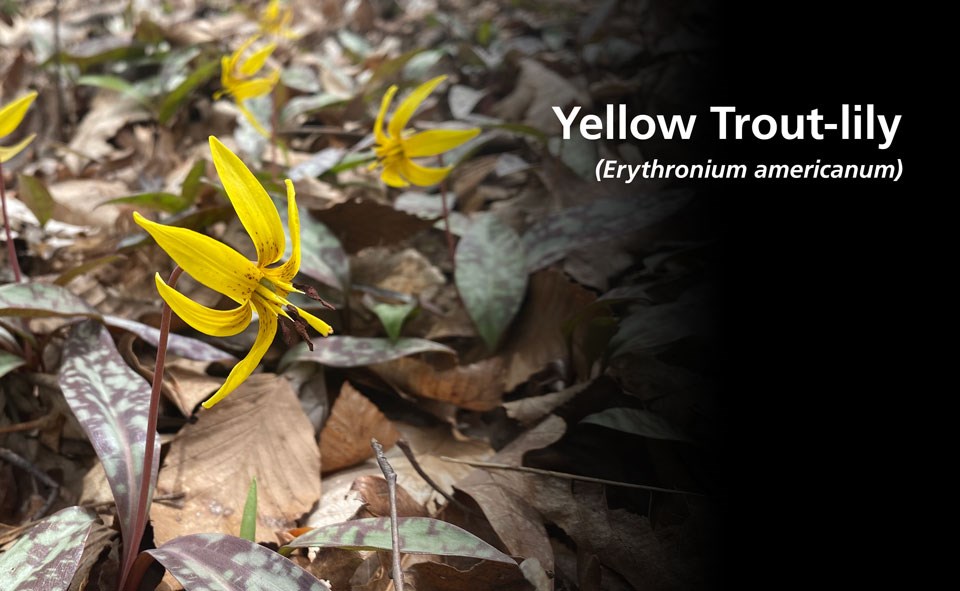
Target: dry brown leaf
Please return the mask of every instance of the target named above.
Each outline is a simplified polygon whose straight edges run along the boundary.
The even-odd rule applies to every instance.
[[[387,481],[382,477],[370,475],[358,477],[354,482],[350,490],[356,491],[364,505],[365,511],[372,517],[390,516],[389,491]],[[403,486],[398,484],[396,492],[397,508],[398,517],[427,517],[428,513],[423,505],[416,502]]]
[[[553,105],[565,109],[573,105],[582,106],[585,113],[590,111],[591,99],[584,91],[576,87],[567,79],[533,59],[523,59],[520,63],[520,70],[513,92],[497,104],[494,109],[498,116],[509,121],[519,121],[550,134],[562,132],[562,126],[552,109]]]
[[[74,175],[78,175],[90,160],[99,161],[116,153],[118,149],[109,142],[123,127],[131,123],[148,120],[152,117],[136,100],[125,97],[113,91],[101,90],[97,94],[69,144],[70,152],[64,155],[63,161]]]
[[[258,484],[257,540],[272,541],[274,530],[291,528],[302,515],[311,509],[320,497],[320,457],[312,428],[287,380],[271,374],[254,375],[214,408],[201,412],[196,422],[185,426],[171,445],[159,474],[156,494],[184,493],[182,509],[154,503],[151,514],[157,546],[184,533],[217,532],[238,536],[243,508],[251,479],[256,476]]]
[[[75,179],[55,183],[48,186],[51,195],[55,201],[54,218],[65,223],[98,228],[113,228],[122,211],[119,207],[112,205],[96,206],[110,199],[130,195],[131,192],[124,183],[97,179]]]
[[[460,570],[450,565],[439,562],[424,562],[413,565],[405,571],[412,586],[418,591],[458,591],[462,589],[498,591],[531,591],[535,588],[527,581],[518,565],[491,561],[481,561],[471,568],[464,570]]]
[[[383,245],[398,242],[432,226],[434,222],[399,211],[390,206],[367,199],[359,198],[337,204],[327,209],[313,212],[314,217],[327,226],[340,240],[347,253],[355,253],[366,247]]]
[[[339,396],[334,404],[330,415],[320,435],[320,445],[324,474],[357,464],[374,455],[369,441],[374,437],[387,448],[393,445],[399,437],[399,433],[379,409],[348,382],[344,382]]]
[[[486,411],[500,406],[503,393],[513,390],[553,360],[568,361],[568,346],[562,330],[562,323],[595,300],[595,295],[571,282],[559,271],[547,270],[531,275],[527,300],[519,312],[517,323],[507,335],[505,349],[497,356],[467,365],[453,365],[448,358],[428,361],[412,358],[405,358],[370,366],[381,378],[405,393],[452,403],[470,410]]]
[[[211,376],[200,370],[201,367],[205,367],[210,362],[200,362],[183,359],[179,359],[174,362],[166,365],[165,374],[168,388],[164,388],[164,392],[169,394],[171,399],[183,416],[189,417],[197,406],[217,390],[223,384],[223,379]]]
[[[393,253],[382,247],[365,248],[350,260],[351,280],[356,284],[361,284],[412,295],[418,295],[425,292],[431,292],[446,283],[442,273],[419,252],[411,248]]]

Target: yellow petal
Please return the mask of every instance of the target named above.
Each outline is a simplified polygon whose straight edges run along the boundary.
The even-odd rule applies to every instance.
[[[259,35],[253,35],[244,42],[236,51],[232,53],[229,59],[229,69],[231,73],[238,70],[238,65],[242,56],[251,45],[259,39]]]
[[[325,337],[330,335],[333,331],[332,327],[317,317],[303,310],[298,308],[299,316],[303,319],[320,334]]]
[[[301,262],[301,247],[300,232],[299,213],[296,203],[295,190],[292,181],[285,179],[287,195],[288,211],[288,228],[292,244],[292,251],[291,258],[278,268],[264,270],[265,274],[272,275],[274,273],[282,280],[287,283],[291,282],[298,272]]]
[[[388,130],[390,135],[397,138],[400,137],[403,130],[418,107],[427,97],[442,81],[446,79],[446,76],[439,76],[419,86],[410,93],[403,101],[395,112],[389,124]]]
[[[476,128],[460,130],[432,130],[419,133],[403,140],[404,154],[409,158],[432,156],[437,155],[452,149],[477,136],[481,131]]]
[[[232,65],[233,63],[231,57],[223,56],[221,59],[221,84],[224,88],[214,93],[214,99],[218,99],[224,94],[230,92],[230,88],[236,84],[237,80],[233,73]]]
[[[227,87],[226,90],[229,94],[233,95],[237,101],[241,101],[262,96],[267,94],[275,87],[279,80],[279,72],[272,72],[269,76],[245,81],[236,82]]]
[[[238,102],[237,106],[241,113],[254,129],[262,136],[269,139],[270,135],[269,133],[256,118],[252,112],[247,108],[243,102]]]
[[[36,134],[30,134],[18,143],[10,147],[0,147],[0,163],[5,163],[17,155],[31,143],[36,136]]]
[[[383,98],[381,104],[376,120],[374,128],[375,139],[377,143],[384,144],[389,140],[383,132],[383,124],[386,113],[393,98],[397,91],[397,86],[393,85],[388,89]]]
[[[22,121],[27,111],[37,95],[36,90],[29,93],[5,106],[0,109],[0,138],[4,137],[17,128]]]
[[[256,339],[250,351],[246,357],[235,365],[224,383],[212,397],[202,403],[203,408],[210,408],[219,402],[239,386],[251,375],[272,343],[277,330],[277,316],[273,314],[258,302],[254,300],[253,304],[259,314],[259,327]]]
[[[276,48],[276,43],[270,43],[254,53],[246,60],[242,63],[239,69],[242,75],[248,77],[254,74],[262,68],[266,61]]]
[[[156,241],[161,248],[186,272],[202,284],[229,297],[240,304],[246,303],[258,285],[262,275],[261,271],[250,261],[236,251],[212,238],[188,229],[159,224],[148,220],[135,211],[133,216],[136,223],[145,229]]]
[[[240,333],[250,324],[252,312],[249,302],[245,303],[239,307],[231,310],[217,310],[209,308],[193,301],[165,283],[159,274],[155,274],[155,281],[161,297],[182,320],[195,329],[205,334],[220,337],[232,336]]]
[[[226,192],[237,213],[240,220],[255,245],[258,256],[258,266],[263,267],[277,261],[283,253],[285,246],[285,239],[278,212],[266,191],[240,159],[215,137],[210,135],[209,141],[214,164]]]
[[[399,166],[395,163],[391,163],[385,165],[380,178],[388,185],[392,187],[401,188],[408,187],[409,183],[399,174]]]
[[[406,180],[415,185],[422,186],[430,186],[440,183],[449,173],[453,167],[449,166],[439,168],[421,166],[407,159],[404,159],[399,162],[400,173]]]

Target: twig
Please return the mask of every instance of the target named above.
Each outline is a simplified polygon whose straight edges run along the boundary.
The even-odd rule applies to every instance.
[[[412,450],[407,442],[401,439],[396,442],[396,444],[404,454],[414,469],[426,483],[445,498],[448,502],[469,513],[474,513],[473,510],[457,500],[446,492],[438,485],[431,478],[421,467],[415,457]]]
[[[170,329],[172,310],[165,301],[163,306],[155,366],[148,417],[143,464],[138,501],[131,534],[131,540],[124,540],[124,557],[119,589],[123,589],[130,570],[137,555],[146,525],[149,498],[152,491],[152,481],[154,456],[160,397],[167,344]],[[176,265],[167,282],[170,287],[174,288],[182,271],[180,267]]]
[[[35,521],[41,518],[52,506],[59,492],[60,485],[47,474],[41,470],[28,460],[20,456],[14,452],[6,448],[0,448],[0,458],[7,462],[20,468],[28,472],[41,482],[49,487],[50,491],[43,505],[32,515],[27,519],[30,521]]]
[[[480,468],[507,470],[531,473],[566,479],[597,483],[606,485],[668,493],[704,497],[708,496],[701,493],[659,487],[597,478],[530,467],[488,462],[461,460],[440,455],[441,460],[454,463],[464,464]]]
[[[184,498],[187,495],[183,492],[175,492],[159,495],[155,495],[152,499],[152,503],[156,503],[177,500]],[[115,505],[115,500],[107,500],[109,501],[91,502],[80,503],[79,506],[95,510],[104,509],[109,507]]]
[[[392,568],[394,584],[396,591],[404,591],[403,576],[401,564],[399,530],[397,510],[396,489],[397,476],[395,471],[389,463],[384,454],[383,447],[375,438],[371,438],[371,446],[375,452],[377,462],[388,484],[392,537]]]
[[[2,212],[4,219],[4,226],[6,237],[8,255],[9,263],[13,271],[16,283],[22,282],[22,276],[21,271],[16,254],[16,250],[13,242],[6,202],[5,183],[3,179],[3,170],[2,163],[0,163],[0,204],[2,204]]]
[[[10,425],[0,426],[0,434],[6,434],[16,432],[29,431],[46,427],[56,416],[56,412],[53,411],[37,419]]]

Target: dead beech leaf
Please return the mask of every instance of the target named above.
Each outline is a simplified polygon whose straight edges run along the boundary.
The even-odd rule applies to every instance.
[[[351,260],[351,275],[354,283],[412,295],[416,295],[434,290],[445,284],[446,281],[441,271],[434,266],[417,250],[410,248],[394,253],[383,247],[373,247],[362,250]]]
[[[110,142],[123,127],[131,123],[148,120],[152,116],[136,100],[122,96],[112,91],[100,91],[94,99],[89,109],[77,129],[69,145],[71,151],[64,156],[63,161],[74,175],[78,175],[83,168],[90,160],[98,161],[118,151]]]
[[[211,376],[197,369],[201,365],[206,365],[210,362],[200,362],[185,360],[178,360],[166,366],[165,377],[169,380],[167,384],[170,388],[165,388],[164,392],[169,394],[174,403],[183,416],[189,417],[200,403],[210,397],[223,383],[223,379]]]
[[[450,565],[434,561],[415,564],[404,570],[410,578],[411,584],[417,591],[457,591],[463,589],[481,589],[503,591],[531,591],[535,588],[525,579],[519,565],[485,560],[466,570],[460,570]]]
[[[520,70],[513,92],[497,104],[494,110],[499,117],[509,121],[521,121],[525,124],[549,134],[562,132],[562,126],[551,107],[558,106],[569,116],[568,108],[574,105],[583,107],[582,112],[590,112],[591,100],[588,94],[575,86],[567,79],[533,59],[523,59],[520,63]]]
[[[344,382],[339,395],[332,408],[330,415],[320,435],[320,447],[324,473],[332,472],[358,463],[374,455],[369,441],[374,436],[386,447],[392,446],[399,437],[399,433],[379,409],[348,382]]]
[[[521,308],[513,327],[505,334],[503,350],[496,356],[469,365],[456,365],[449,359],[424,360],[405,358],[370,366],[381,378],[405,393],[452,403],[465,409],[483,411],[499,407],[502,396],[527,380],[535,373],[554,360],[569,360],[568,345],[563,333],[563,323],[596,299],[593,294],[568,280],[562,273],[552,270],[537,272],[530,277],[527,300]]]
[[[365,475],[356,479],[350,489],[356,491],[363,503],[363,508],[369,514],[362,517],[382,517],[390,515],[389,490],[386,479],[372,475]],[[396,492],[398,517],[428,517],[428,513],[423,505],[416,502],[406,489],[398,484]]]
[[[312,212],[314,217],[320,221],[337,236],[348,253],[355,253],[366,247],[390,244],[404,239],[432,226],[434,221],[425,220],[371,200],[360,198],[337,204],[327,209]]]
[[[320,496],[320,457],[313,430],[288,382],[284,378],[271,374],[258,374],[253,376],[214,408],[200,412],[197,421],[184,427],[173,442],[161,468],[157,486],[157,495],[184,493],[182,509],[154,503],[151,514],[157,546],[181,535],[199,532],[217,532],[233,535],[239,534],[241,517],[250,481],[256,476],[258,484],[258,538],[264,541],[274,541],[272,531],[294,527],[296,521],[316,503]]]

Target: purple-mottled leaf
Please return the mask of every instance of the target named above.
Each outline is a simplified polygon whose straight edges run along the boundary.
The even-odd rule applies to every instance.
[[[321,282],[342,291],[349,285],[349,260],[339,240],[324,224],[313,219],[308,210],[300,207],[301,245],[301,261],[300,272]],[[288,227],[286,202],[276,201],[283,225]],[[287,253],[285,259],[290,257],[290,247],[288,243]]]
[[[38,523],[9,549],[0,555],[0,585],[4,589],[23,591],[61,591],[69,588],[84,550],[84,546],[95,520],[93,513],[79,507],[68,507]]]
[[[566,209],[548,216],[533,225],[522,237],[529,272],[541,269],[561,259],[570,251],[601,241],[619,237],[655,224],[673,214],[689,201],[690,193],[683,191],[664,191],[644,194],[633,199],[601,199],[586,205]]]
[[[616,430],[655,439],[682,441],[691,441],[664,418],[651,412],[635,408],[615,407],[589,415],[580,421],[582,423],[595,424]]]
[[[314,342],[314,351],[309,351],[306,345],[300,344],[290,350],[281,361],[281,367],[300,361],[310,361],[333,367],[354,367],[380,363],[423,352],[434,352],[455,354],[454,350],[439,343],[419,338],[400,338],[394,344],[389,339],[342,336],[331,336]]]
[[[528,276],[521,240],[514,231],[492,215],[486,215],[471,225],[458,244],[455,256],[456,268],[456,284],[465,306],[478,331],[491,350],[495,349],[502,335],[519,309],[525,294]]]
[[[328,586],[289,560],[258,544],[239,538],[222,534],[193,534],[176,538],[158,548],[146,551],[165,567],[184,587],[186,591],[330,591]]]
[[[1,378],[8,373],[24,365],[25,361],[20,357],[4,351],[0,351],[0,378]]]
[[[59,381],[64,397],[87,435],[103,465],[116,503],[124,540],[129,542],[142,474],[151,386],[127,365],[116,350],[108,331],[99,322],[88,320],[73,326],[64,345],[62,366]],[[155,480],[161,446],[157,440],[152,469]]]
[[[418,517],[400,517],[398,521],[401,553],[405,553],[468,557],[516,564],[513,559],[472,534],[452,524],[430,518]],[[392,550],[391,524],[389,517],[353,520],[314,529],[294,539],[286,546],[293,547],[336,547],[361,550]]]
[[[199,340],[171,333],[168,338],[167,351],[185,358],[200,361],[216,361],[234,359],[232,355]],[[110,326],[123,329],[133,333],[152,345],[156,347],[159,341],[160,330],[139,322],[114,316],[107,315],[102,318],[104,323]]]
[[[35,283],[20,283],[0,286],[0,316],[8,315],[26,317],[84,317],[100,320],[107,325],[133,332],[152,345],[157,346],[159,339],[159,330],[136,321],[108,315],[102,315],[95,309],[68,290],[58,285]],[[180,335],[170,334],[168,342],[168,351],[177,355],[198,361],[213,361],[233,359],[231,355],[201,341]]]

